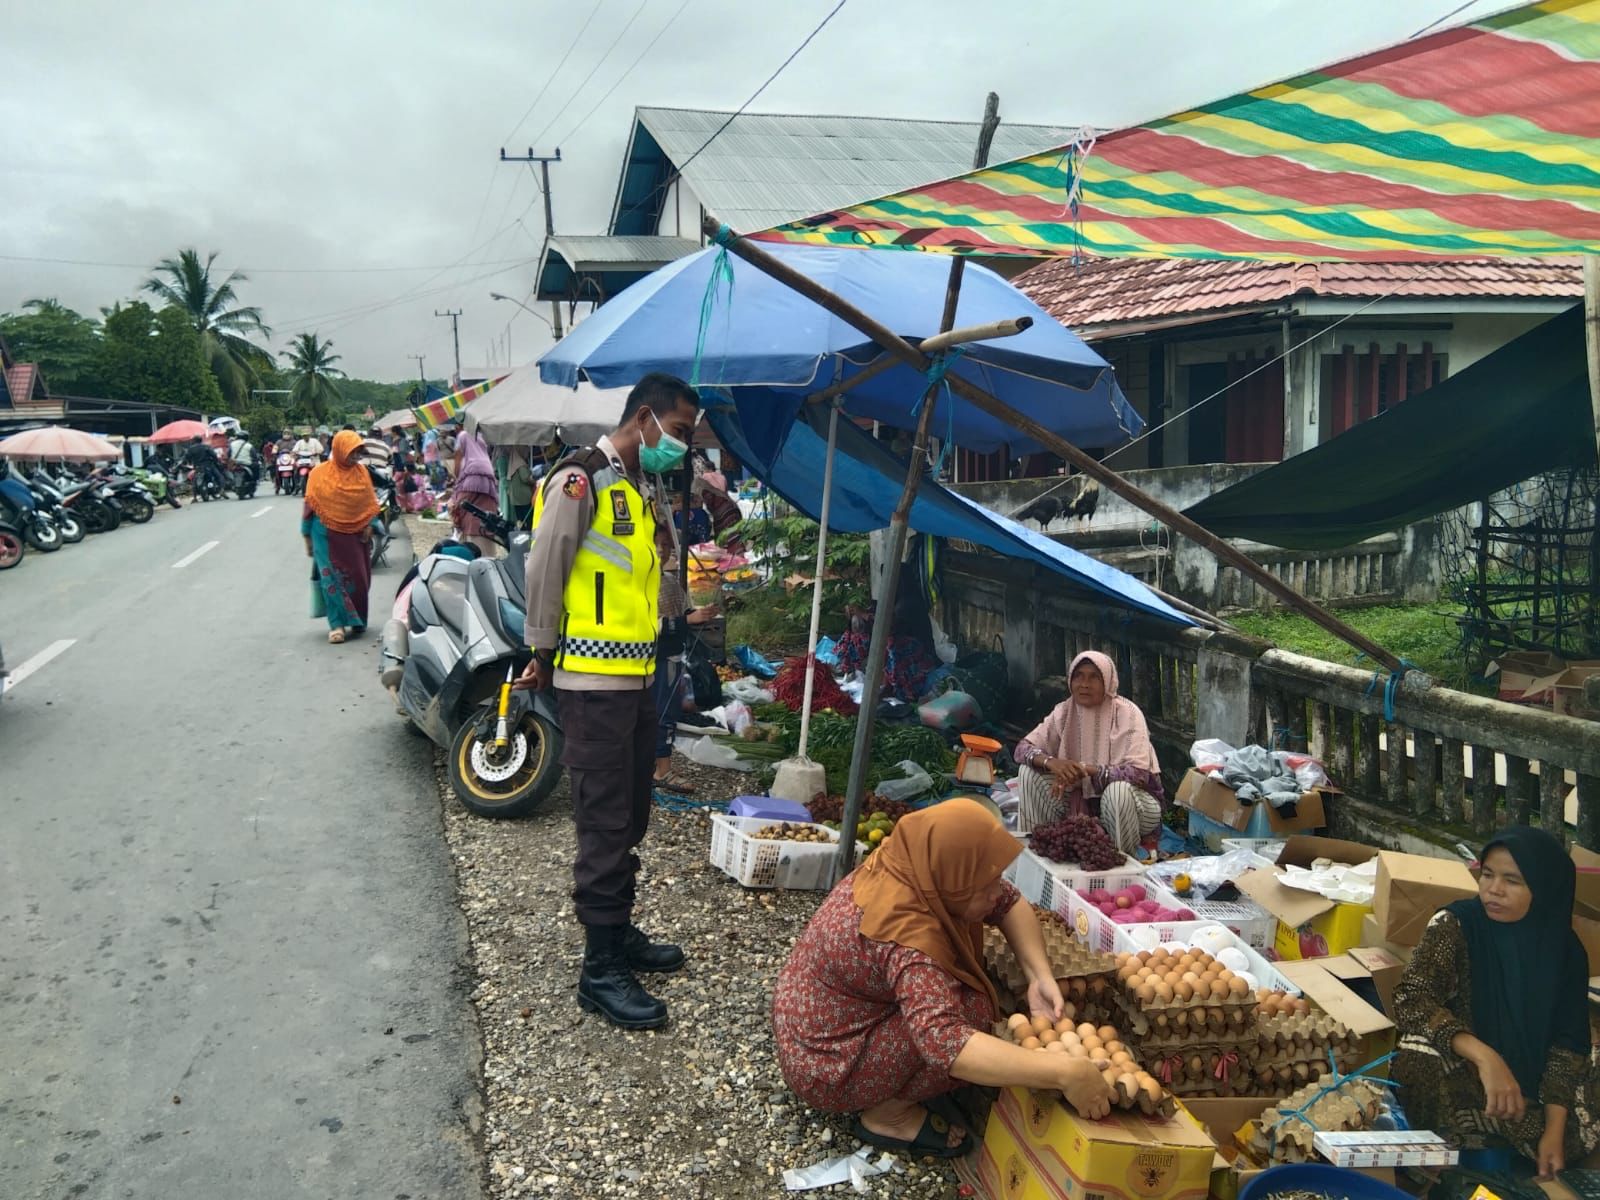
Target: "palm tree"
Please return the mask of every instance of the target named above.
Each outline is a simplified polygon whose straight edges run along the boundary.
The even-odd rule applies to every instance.
[[[330,403],[343,399],[334,379],[344,376],[344,372],[333,365],[340,360],[340,356],[331,352],[332,340],[321,340],[316,333],[300,333],[294,340],[287,351],[283,352],[292,376],[290,406],[309,412],[319,421],[326,419]]]
[[[271,367],[271,354],[245,337],[247,333],[269,338],[271,330],[264,324],[259,307],[239,305],[235,285],[248,279],[243,273],[234,270],[219,286],[212,283],[210,271],[219,252],[211,252],[203,263],[195,248],[182,249],[177,258],[163,259],[142,289],[185,311],[202,339],[202,350],[225,398],[238,410],[245,404],[259,369]]]

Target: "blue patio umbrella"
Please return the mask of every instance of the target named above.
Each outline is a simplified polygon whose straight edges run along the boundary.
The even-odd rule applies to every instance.
[[[882,353],[864,334],[774,278],[713,246],[661,268],[598,309],[538,361],[542,380],[572,388],[582,378],[602,388],[629,386],[650,371],[663,371],[713,387],[763,386],[792,419],[805,395],[856,375]],[[969,344],[949,368],[1060,435],[1083,446],[1114,447],[1140,432],[1143,422],[1124,397],[1107,362],[1010,283],[984,267],[968,263],[954,324],[958,328],[1029,316],[1033,327],[1013,337]],[[938,255],[876,254],[847,248],[772,245],[762,248],[914,343],[939,331],[949,267]],[[1024,434],[945,389],[936,396],[931,428],[935,435],[971,451],[1025,454],[1042,448]],[[846,413],[903,428],[915,428],[926,379],[899,363],[842,396]]]

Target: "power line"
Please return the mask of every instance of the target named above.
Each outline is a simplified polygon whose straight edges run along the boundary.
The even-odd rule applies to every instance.
[[[557,143],[569,143],[577,133],[599,109],[631,75],[634,70],[650,52],[688,6],[691,0],[684,0],[669,19],[657,32],[641,53],[628,66],[594,106]]]
[[[598,0],[575,37],[566,49],[556,67],[547,78],[544,85],[514,126],[501,140],[502,145],[509,143],[537,106],[565,66],[577,44],[604,5],[605,0]]]
[[[588,74],[571,93],[565,103],[532,140],[533,144],[540,144],[544,142],[545,136],[567,110],[609,57],[643,11],[649,0],[640,0],[639,5]]]
[[[298,267],[260,267],[244,265],[225,269],[256,275],[289,274],[357,274],[399,273],[448,270],[461,264],[459,258],[455,263],[440,265],[395,266],[389,267],[332,267],[320,268]],[[0,261],[74,266],[115,269],[154,270],[153,264],[13,255],[0,255]],[[508,265],[523,260],[502,260],[501,265]],[[488,261],[472,265],[491,265]]]

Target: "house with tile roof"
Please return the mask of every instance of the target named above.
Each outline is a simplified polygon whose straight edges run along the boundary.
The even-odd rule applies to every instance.
[[[59,423],[101,434],[140,435],[150,433],[169,420],[202,417],[200,410],[136,401],[52,394],[47,385],[44,374],[37,364],[19,362],[4,339],[0,337],[0,436],[36,425]]]
[[[1113,363],[1124,391],[1155,432],[1107,458],[1119,469],[1274,462],[1303,452],[1467,367],[1582,298],[1581,264],[1575,259],[1498,259],[1390,263],[1302,263],[1182,259],[1054,260],[1017,276],[1016,284]],[[963,455],[959,467],[967,480],[1003,478],[999,459]]]

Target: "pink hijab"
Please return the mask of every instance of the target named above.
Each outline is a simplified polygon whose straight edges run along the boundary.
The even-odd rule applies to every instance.
[[[1106,700],[1094,708],[1083,708],[1070,697],[1058,705],[1027,737],[1027,741],[1048,755],[1096,765],[1139,767],[1154,774],[1160,769],[1143,714],[1136,704],[1118,695],[1119,679],[1114,662],[1105,653],[1085,650],[1070,661],[1068,680],[1081,664],[1089,661],[1100,673],[1105,685]],[[1069,806],[1080,812],[1075,802],[1098,795],[1100,789],[1092,779],[1084,781],[1067,796]]]

